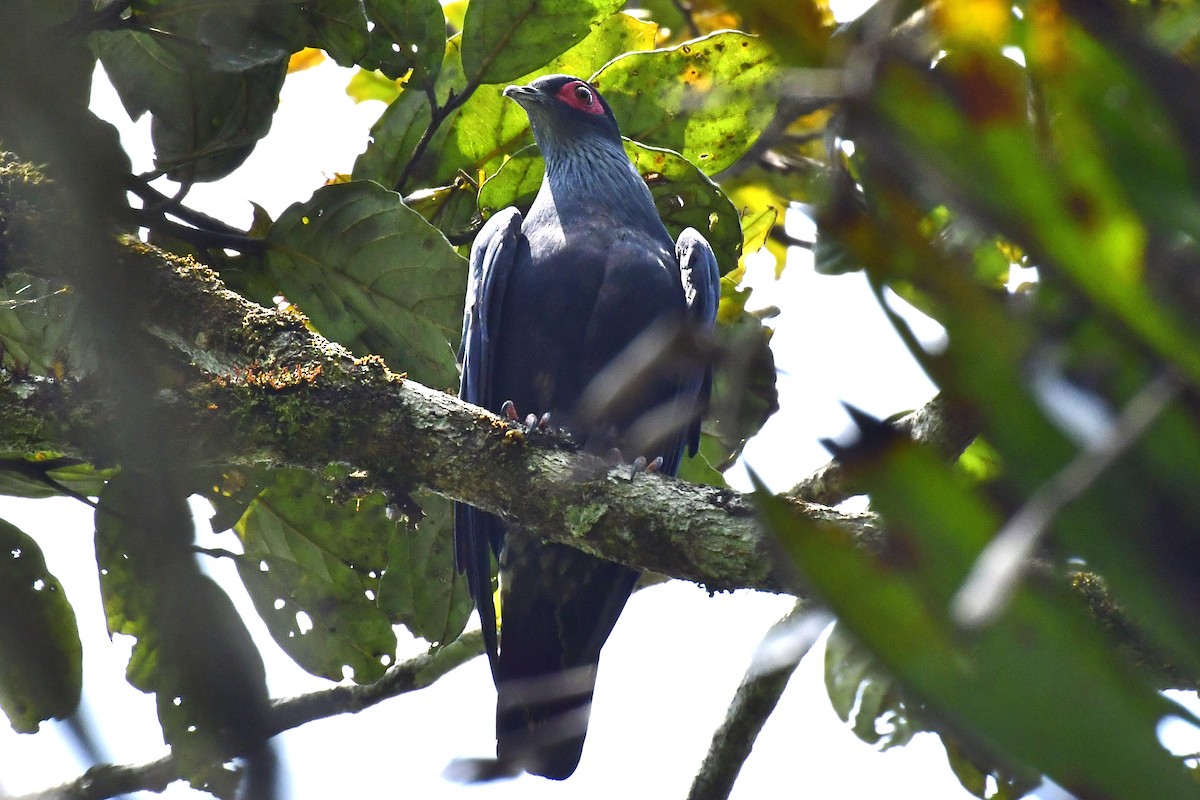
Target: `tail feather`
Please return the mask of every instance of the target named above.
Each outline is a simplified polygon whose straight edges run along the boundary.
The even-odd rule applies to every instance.
[[[503,682],[498,685],[497,724],[497,757],[504,763],[518,766],[528,772],[557,780],[568,778],[577,767],[585,740],[596,677],[596,664],[537,677]]]
[[[497,692],[497,758],[515,764],[527,771],[560,781],[572,774],[578,764],[586,733],[600,652],[639,576],[635,570],[583,554],[573,548],[524,540],[510,534],[501,562],[502,624],[496,674]]]

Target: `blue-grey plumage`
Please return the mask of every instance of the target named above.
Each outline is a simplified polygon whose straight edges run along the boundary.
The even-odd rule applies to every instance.
[[[672,404],[696,408],[705,403],[710,380],[702,367],[666,370],[646,381],[633,405],[581,424],[576,408],[589,383],[641,335],[668,320],[712,329],[720,296],[716,259],[703,236],[689,228],[673,243],[656,210],[649,189],[626,155],[612,110],[591,85],[570,76],[551,75],[504,91],[525,109],[547,168],[543,182],[527,215],[509,207],[488,220],[473,244],[463,330],[460,397],[497,412],[508,399],[522,412],[547,413],[592,451],[630,444],[624,437],[646,413]],[[636,571],[560,545],[542,543],[507,531],[496,517],[459,504],[455,520],[456,553],[478,608],[498,693],[497,756],[507,764],[558,780],[572,774],[581,754],[599,654],[639,575]],[[632,444],[646,457],[663,456],[663,471],[674,475],[686,445],[695,448],[698,419],[685,430],[674,428]],[[499,560],[501,627],[498,635],[490,575],[493,555]]]

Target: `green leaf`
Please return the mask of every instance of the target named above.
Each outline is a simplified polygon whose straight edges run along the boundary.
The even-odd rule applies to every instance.
[[[480,84],[494,84],[513,79],[540,67],[584,38],[597,23],[615,12],[623,5],[624,0],[474,0],[468,5],[463,30],[462,62],[465,74]]]
[[[422,494],[421,503],[428,516],[417,527],[388,519],[383,495],[370,495],[347,504],[329,502],[324,485],[304,472],[275,472],[272,484],[256,499],[236,527],[245,547],[245,556],[238,559],[238,569],[257,608],[277,643],[309,672],[339,681],[348,666],[357,682],[368,683],[381,677],[397,647],[391,624],[404,624],[415,634],[435,643],[447,643],[459,635],[472,608],[454,563],[448,501]]]
[[[784,503],[759,488],[758,499],[767,525],[813,586],[825,597],[839,618],[933,712],[1018,767],[1039,770],[1073,793],[1085,796],[1192,798],[1197,788],[1186,768],[1160,744],[1156,728],[1166,715],[1188,713],[1161,696],[1111,648],[1111,644],[1062,585],[1019,586],[1001,618],[965,638],[947,614],[950,600],[999,522],[999,515],[977,491],[960,479],[934,455],[900,437],[872,430],[864,441],[840,459],[852,469],[891,533],[886,563],[864,553],[840,528],[800,517]]]
[[[337,64],[346,67],[356,65],[366,54],[371,38],[367,25],[368,20],[363,0],[320,0],[316,2],[275,4],[265,0],[260,0],[259,27],[288,38],[292,52],[307,46],[319,48],[327,52]]]
[[[209,64],[208,51],[195,43],[163,34],[128,29],[93,33],[89,40],[132,119],[149,110],[154,115],[151,132],[155,148],[156,165],[177,181],[209,181],[223,177],[242,163],[257,143],[268,132],[286,71],[286,55],[258,66],[238,70],[216,69]]]
[[[13,452],[8,453],[0,452],[0,494],[35,499],[66,495],[70,493],[86,497],[97,496],[105,484],[117,471],[113,468],[98,470],[90,464],[51,453],[26,454]]]
[[[356,181],[322,187],[307,202],[291,205],[271,227],[265,264],[280,291],[306,314],[321,332],[361,355],[381,354],[394,370],[405,371],[416,380],[438,388],[457,384],[454,354],[460,332],[467,265],[438,230],[401,202],[399,196],[370,181]]]
[[[736,31],[719,32],[667,49],[626,55],[609,63],[592,78],[594,84],[611,106],[625,136],[645,144],[676,150],[710,176],[736,161],[759,136],[776,111],[775,84],[779,75],[773,51],[756,37]]]
[[[420,86],[432,86],[438,78],[446,48],[446,23],[439,0],[367,0],[367,12],[374,27],[371,32],[369,54],[363,66],[379,69],[390,78],[400,78],[411,69],[413,73],[411,81]]]
[[[1180,325],[1181,319],[1159,312],[1143,281],[1147,229],[1122,189],[1117,173],[1104,159],[1092,121],[1068,104],[1055,117],[1057,134],[1072,144],[1048,151],[1026,120],[1024,89],[1011,88],[1010,62],[997,53],[961,60],[955,69],[944,68],[936,83],[925,70],[891,62],[881,72],[876,88],[882,124],[893,126],[906,158],[918,159],[954,185],[962,187],[971,204],[997,220],[1020,246],[1040,261],[1064,271],[1073,284],[1099,308],[1120,318],[1148,347],[1172,361],[1194,380],[1200,380],[1200,348]],[[961,108],[951,92],[955,87],[964,96],[977,86],[988,86],[987,103]],[[1125,158],[1144,155],[1147,160],[1138,170],[1169,169],[1136,141]]]
[[[134,0],[132,21],[143,29],[168,33],[175,39],[203,46],[208,63],[217,70],[239,71],[277,61],[308,46],[324,50],[341,66],[352,66],[365,54],[368,42],[367,19],[362,0],[323,0],[307,3],[248,0],[232,4],[225,0]]]
[[[0,520],[0,615],[0,707],[8,717],[13,729],[21,733],[36,733],[42,720],[62,719],[75,713],[80,699],[82,680],[82,652],[74,612],[58,580],[47,568],[41,550],[33,539],[8,522]]]
[[[500,169],[507,157],[533,141],[527,117],[517,104],[502,95],[503,86],[486,85],[476,88],[466,102],[439,127],[419,165],[412,170],[412,178],[430,185],[449,185],[464,177],[477,182]],[[372,128],[370,145],[355,163],[354,176],[394,186],[431,119],[426,93],[409,89],[401,93]],[[525,83],[540,75],[556,72],[586,75],[621,53],[652,48],[657,27],[624,14],[614,14],[603,20],[584,40],[534,71],[519,78]],[[439,103],[445,103],[450,92],[463,92],[466,82],[459,52],[461,36],[450,38],[436,89]]]
[[[224,177],[241,165],[269,130],[286,73],[287,59],[243,72],[230,74],[216,73],[205,75],[193,66],[190,70],[191,88],[187,89],[192,101],[186,117],[155,115],[152,120],[151,134],[155,149],[155,164],[173,180],[184,182],[214,181]]]
[[[694,456],[688,456],[686,451],[676,477],[693,483],[723,487],[728,486],[722,471],[733,464],[728,458],[728,450],[717,435],[702,430],[699,449]]]
[[[274,473],[268,468],[249,468],[231,467],[211,475],[202,473],[202,477],[210,478],[201,488],[199,493],[203,494],[213,506],[215,512],[210,521],[211,530],[216,534],[232,529],[242,517],[253,502],[263,490],[272,483]]]
[[[408,522],[391,541],[387,563],[379,590],[379,605],[394,622],[404,624],[415,634],[435,645],[443,645],[455,640],[462,631],[474,607],[466,589],[465,580],[456,568],[453,541],[453,509],[450,501],[427,492],[414,494],[426,517],[417,523]]]
[[[692,163],[676,152],[643,145],[633,141],[626,141],[625,148],[635,167],[647,182],[663,221],[674,238],[686,227],[693,227],[707,238],[716,256],[721,274],[725,274],[736,267],[741,254],[742,236],[741,221],[736,209],[719,187]]]
[[[530,144],[523,148],[504,162],[503,166],[481,186],[478,197],[479,210],[485,219],[506,207],[515,206],[526,211],[531,204],[542,182],[545,172],[545,163],[535,145]]]
[[[417,145],[432,119],[429,101],[424,93],[409,87],[402,90],[372,127],[367,148],[356,160],[351,174],[355,180],[374,180],[389,187],[394,186],[413,156]],[[432,141],[435,150],[440,144],[440,137],[435,137]]]
[[[209,496],[225,516],[252,508],[237,525],[247,542],[246,557],[238,560],[238,568],[257,608],[282,648],[313,673],[340,680],[344,666],[351,666],[358,681],[374,680],[390,652],[383,650],[390,624],[404,624],[415,634],[437,645],[453,641],[463,629],[473,607],[455,563],[452,544],[450,503],[437,496],[421,492],[415,496],[426,516],[418,523],[391,521],[382,511],[382,497],[374,494],[351,505],[329,503],[324,486],[304,473],[228,470]],[[254,500],[266,485],[269,489],[260,500]]]
[[[361,103],[369,100],[377,100],[390,104],[400,96],[402,90],[397,81],[389,78],[378,70],[358,69],[347,84],[345,93],[357,103]]]
[[[832,705],[839,718],[848,723],[853,716],[852,731],[863,741],[882,750],[907,744],[919,729],[910,718],[909,707],[895,685],[895,679],[881,667],[876,658],[840,625],[834,625],[826,643],[824,667],[825,686]]]
[[[18,273],[9,273],[0,282],[0,357],[7,368],[42,376],[56,376],[71,363],[70,353],[71,339],[74,331],[77,299],[66,287],[40,278]]]
[[[98,31],[89,36],[89,44],[103,66],[130,118],[135,121],[148,111],[155,113],[180,115],[187,109],[186,96],[177,90],[186,78],[184,60],[167,43],[165,38],[141,31],[124,30],[120,31]]]
[[[155,693],[159,720],[181,773],[195,787],[231,797],[231,775],[221,766],[231,753],[259,744],[268,707],[265,674],[261,658],[232,602],[211,579],[201,573],[191,550],[192,526],[184,492],[160,475],[126,467],[102,490],[96,510],[96,551],[102,597],[109,631],[137,637],[126,672],[130,684],[143,691]]]
[[[463,178],[450,185],[419,190],[404,197],[404,204],[415,211],[440,230],[452,241],[459,243],[470,240],[478,227],[477,193],[474,186]]]
[[[134,687],[145,693],[155,692],[159,656],[157,638],[148,618],[148,610],[155,605],[153,586],[139,582],[128,557],[129,548],[121,519],[120,499],[112,499],[111,491],[101,495],[96,517],[96,549],[102,599],[109,634],[122,634],[134,637],[135,641],[126,670],[126,679]]]

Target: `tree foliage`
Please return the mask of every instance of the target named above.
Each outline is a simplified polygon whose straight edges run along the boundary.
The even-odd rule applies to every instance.
[[[1158,690],[1194,686],[1200,671],[1200,493],[1200,3],[1105,0],[882,0],[853,22],[837,24],[825,2],[610,0],[333,0],[231,3],[202,0],[11,0],[0,9],[0,143],[0,389],[0,493],[23,497],[72,496],[96,505],[97,560],[109,629],[137,637],[127,678],[156,697],[171,759],[142,772],[146,784],[179,776],[220,797],[245,789],[269,797],[269,734],[314,717],[269,702],[259,657],[228,600],[197,568],[185,498],[204,494],[241,544],[230,557],[274,638],[307,671],[378,693],[422,686],[478,650],[462,633],[470,608],[449,540],[449,499],[471,501],[549,538],[716,587],[748,585],[815,596],[839,618],[825,660],[830,701],[863,740],[900,747],[919,729],[939,733],[962,785],[982,797],[1019,797],[1046,776],[1080,797],[1197,797],[1192,762],[1167,752],[1157,735],[1164,719],[1192,717]],[[530,201],[544,171],[524,115],[501,90],[553,71],[590,77],[612,106],[668,228],[703,230],[722,261],[721,337],[708,347],[719,374],[700,453],[680,473],[705,489],[654,480],[630,489],[555,434],[528,431],[427,391],[453,388],[468,246],[484,217]],[[783,497],[756,492],[757,524],[721,475],[776,406],[769,326],[746,310],[745,257],[765,247],[782,271],[786,245],[811,246],[821,273],[865,272],[883,310],[942,393],[935,406],[892,425],[856,413],[857,438],[831,445],[832,465]],[[348,91],[387,102],[352,170],[246,232],[187,208],[188,188],[230,175],[268,132],[286,74],[320,52],[359,71]],[[82,673],[75,617],[32,539],[0,520],[0,706],[21,732],[77,707]],[[87,111],[87,89],[98,62],[132,118],[150,114],[156,173],[134,176],[112,128]],[[688,545],[647,555],[607,531],[632,519],[657,543],[689,522],[656,506],[691,513],[713,560],[695,561]],[[716,744],[692,796],[722,796],[749,750]],[[522,498],[487,479],[502,471],[560,479],[547,498]],[[397,623],[431,643],[422,664],[393,666]],[[921,342],[896,301],[902,297],[942,325],[943,341]],[[816,243],[791,240],[782,223],[799,205],[818,223]],[[828,508],[859,494],[871,501],[865,517]],[[730,714],[769,714],[774,701],[735,702]],[[414,444],[386,461],[385,436]]]

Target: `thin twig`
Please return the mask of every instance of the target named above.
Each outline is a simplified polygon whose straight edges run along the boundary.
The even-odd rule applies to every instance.
[[[694,18],[694,10],[692,4],[684,0],[672,0],[673,5],[683,18],[689,34],[693,38],[699,37],[701,32]]]
[[[444,105],[438,105],[434,88],[430,86],[425,87],[431,113],[431,118],[392,189],[403,196],[404,187],[431,142],[434,135],[442,123],[470,97],[480,84],[478,75],[467,82],[460,92],[450,92]]]

